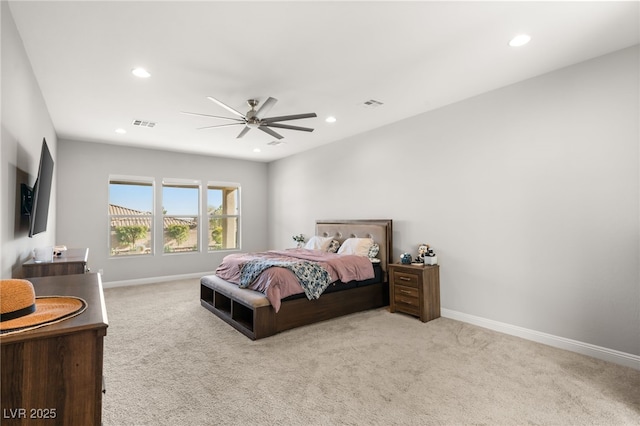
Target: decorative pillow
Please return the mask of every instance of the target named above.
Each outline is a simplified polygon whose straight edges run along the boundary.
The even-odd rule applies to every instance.
[[[379,246],[378,244],[374,242],[369,249],[368,253],[368,257],[371,259],[372,259],[376,258],[379,252]]]
[[[349,238],[343,242],[339,249],[337,253],[340,254],[350,254],[368,257],[369,250],[375,242],[370,238]]]
[[[331,237],[312,236],[306,244],[304,248],[307,249],[319,250],[323,251],[327,251],[332,241]]]
[[[334,239],[332,239],[327,250],[328,252],[333,253],[337,253],[339,249],[340,245],[339,241]]]

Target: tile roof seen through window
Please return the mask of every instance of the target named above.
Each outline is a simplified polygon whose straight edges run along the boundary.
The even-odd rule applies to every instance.
[[[109,204],[109,214],[111,218],[111,227],[122,226],[149,226],[149,222],[151,219],[151,212],[144,212],[116,205]],[[197,223],[195,218],[189,219],[170,217],[165,217],[163,221],[165,229],[169,225],[177,224],[193,226]]]

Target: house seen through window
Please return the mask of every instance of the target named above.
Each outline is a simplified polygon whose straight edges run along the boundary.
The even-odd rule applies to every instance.
[[[200,183],[195,181],[172,180],[164,179],[162,189],[163,227],[163,253],[175,253],[194,252],[199,251]]]
[[[164,179],[157,195],[154,178],[121,176],[110,176],[108,212],[109,218],[109,250],[112,257],[154,255],[154,242],[162,243],[162,254],[203,252],[205,243],[207,252],[226,250],[237,250],[240,246],[240,186],[236,184],[209,182],[204,193],[200,181],[181,179]],[[156,196],[160,197],[157,206],[163,210],[157,215],[155,214]],[[204,212],[203,203],[206,207],[206,217]]]
[[[150,255],[153,253],[154,193],[153,178],[130,178],[110,177],[109,182],[109,203],[108,207],[109,223],[109,248],[111,256]]]

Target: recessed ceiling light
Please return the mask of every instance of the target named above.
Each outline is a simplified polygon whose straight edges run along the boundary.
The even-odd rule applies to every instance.
[[[332,123],[336,122],[336,118],[334,116],[330,116],[325,119],[325,121],[328,123]]]
[[[261,149],[259,148],[255,148],[254,147],[253,152],[257,153],[261,152]]]
[[[131,70],[132,74],[140,78],[146,78],[150,77],[150,73],[143,68],[135,68]]]
[[[121,134],[125,134],[126,132],[126,130],[122,128],[117,128],[115,131],[116,133]]]
[[[524,45],[528,43],[531,39],[530,35],[524,34],[520,34],[510,40],[509,45],[509,46],[514,47],[519,47]]]

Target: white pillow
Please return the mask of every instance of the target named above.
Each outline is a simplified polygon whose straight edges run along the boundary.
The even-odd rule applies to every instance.
[[[343,242],[338,251],[338,254],[349,254],[361,256],[368,257],[369,250],[372,246],[374,242],[372,238],[349,238]]]
[[[329,237],[313,236],[306,244],[304,248],[307,249],[319,250],[327,252],[332,239],[333,238]]]

